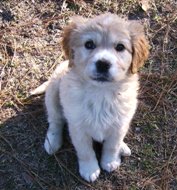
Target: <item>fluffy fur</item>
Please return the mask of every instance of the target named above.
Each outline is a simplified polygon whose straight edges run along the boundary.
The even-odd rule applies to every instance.
[[[128,156],[132,153],[129,148],[123,141],[137,107],[137,97],[139,85],[137,72],[144,63],[148,56],[148,44],[143,31],[143,27],[137,21],[129,21],[112,14],[104,14],[91,19],[84,19],[80,17],[75,17],[71,23],[64,29],[62,45],[66,56],[69,60],[62,63],[58,66],[47,85],[45,100],[48,116],[49,127],[46,137],[44,146],[48,154],[53,154],[62,146],[62,131],[65,121],[67,121],[70,136],[73,144],[77,152],[80,175],[86,180],[92,182],[96,180],[100,173],[100,169],[92,145],[92,139],[96,141],[103,142],[103,147],[101,161],[101,167],[106,171],[110,172],[118,168],[121,162],[120,155]],[[91,47],[87,47],[87,42],[91,43]],[[116,49],[118,43],[119,47]],[[117,49],[123,47],[123,49]]]

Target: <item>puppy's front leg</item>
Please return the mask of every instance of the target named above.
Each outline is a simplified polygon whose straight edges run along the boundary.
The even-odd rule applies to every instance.
[[[92,138],[84,133],[81,132],[81,130],[73,130],[69,128],[70,132],[70,135],[74,146],[77,152],[78,159],[79,165],[79,171],[81,176],[87,181],[91,182],[95,181],[98,177],[100,173],[100,169],[98,165],[98,161],[97,161],[95,153],[92,146]]]
[[[130,156],[131,154],[131,152],[129,148],[123,141],[124,137],[126,133],[124,130],[123,132],[115,133],[117,132],[112,133],[109,137],[106,138],[104,143],[103,145],[103,149],[101,161],[101,165],[103,169],[109,172],[111,172],[115,170],[120,166],[121,162],[121,155],[124,156]]]

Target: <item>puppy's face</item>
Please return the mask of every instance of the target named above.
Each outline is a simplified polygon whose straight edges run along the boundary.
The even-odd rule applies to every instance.
[[[85,20],[81,18],[76,17],[74,22],[69,25],[65,30],[63,41],[63,47],[67,57],[71,60],[70,61],[78,72],[80,76],[88,80],[93,81],[98,83],[109,82],[114,82],[119,81],[123,79],[130,73],[136,73],[139,67],[143,65],[144,62],[148,55],[148,47],[146,39],[145,39],[141,25],[135,22],[131,21],[127,21],[116,16],[111,14],[106,14],[97,17],[93,19]]]

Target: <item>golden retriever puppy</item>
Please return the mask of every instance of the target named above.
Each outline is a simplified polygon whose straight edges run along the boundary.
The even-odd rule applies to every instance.
[[[144,63],[148,56],[148,43],[145,37],[141,24],[136,21],[131,21],[124,19],[112,14],[104,14],[87,20],[80,17],[75,17],[71,23],[64,29],[62,44],[65,54],[69,61],[65,61],[58,66],[47,85],[45,100],[48,116],[49,127],[44,144],[46,151],[50,154],[54,153],[62,146],[62,131],[65,121],[67,122],[71,139],[77,153],[80,175],[87,181],[92,182],[96,180],[100,173],[100,168],[94,151],[92,145],[92,140],[98,141],[103,143],[103,147],[100,165],[103,169],[109,172],[116,170],[121,165],[121,156],[128,156],[132,153],[129,148],[124,142],[124,138],[129,128],[130,123],[137,107],[137,97],[139,85],[137,72]]]

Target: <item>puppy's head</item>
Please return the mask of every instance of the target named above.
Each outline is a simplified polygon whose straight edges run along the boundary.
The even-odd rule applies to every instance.
[[[148,56],[148,43],[144,35],[143,27],[136,21],[129,21],[112,14],[105,14],[96,17],[92,19],[84,19],[80,17],[75,17],[71,23],[65,28],[63,35],[63,39],[62,44],[66,57],[70,60],[70,64],[74,66],[80,76],[88,80],[99,82],[114,82],[119,81],[125,78],[129,74],[135,74],[144,63]]]

